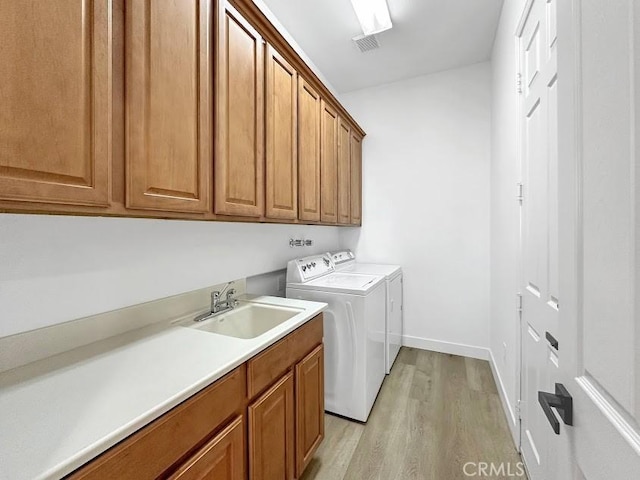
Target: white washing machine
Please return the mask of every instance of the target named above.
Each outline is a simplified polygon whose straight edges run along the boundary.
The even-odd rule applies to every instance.
[[[287,270],[287,297],[328,303],[328,308],[324,311],[325,379],[325,410],[330,412],[366,423],[385,376],[385,292],[385,277],[376,275],[361,275],[337,273],[328,253],[290,261]]]
[[[393,265],[362,263],[357,262],[354,254],[349,250],[330,252],[332,262],[338,272],[348,273],[382,275],[386,280],[385,359],[385,372],[389,373],[402,345],[403,325],[403,278],[401,266]]]

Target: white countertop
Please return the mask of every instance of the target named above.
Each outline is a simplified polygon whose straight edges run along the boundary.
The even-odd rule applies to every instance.
[[[240,339],[167,323],[155,325],[123,334],[0,374],[0,480],[58,479],[71,472],[182,402],[306,322],[326,308],[327,304],[275,297],[254,297],[253,302],[297,308],[303,311],[275,328],[253,339]]]

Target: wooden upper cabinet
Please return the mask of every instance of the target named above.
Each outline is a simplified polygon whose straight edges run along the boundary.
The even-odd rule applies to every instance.
[[[289,372],[248,408],[249,426],[249,477],[253,480],[290,480],[294,478],[294,460],[295,456],[294,429],[294,387],[293,374]]]
[[[200,449],[168,479],[170,480],[245,480],[244,425],[241,416],[236,418],[233,422]]]
[[[351,181],[351,130],[349,125],[340,117],[338,131],[338,174],[337,178],[338,200],[338,223],[343,224],[349,224],[351,221],[351,201],[350,197]]]
[[[217,118],[215,168],[215,213],[221,214],[260,217],[264,214],[264,43],[260,34],[227,2],[220,10],[218,33],[217,85],[216,112]]]
[[[321,112],[321,100],[319,94],[305,81],[303,77],[299,75],[298,86],[298,150],[299,220],[320,221],[320,134]]]
[[[109,206],[110,186],[112,88],[111,67],[112,46],[110,1],[70,0],[63,2],[31,0],[13,0],[0,2],[0,145],[0,199],[75,205]]]
[[[337,223],[338,219],[338,186],[337,182],[338,164],[338,126],[339,120],[336,111],[322,99],[321,106],[321,189],[321,221],[327,223]]]
[[[210,204],[212,149],[212,9],[211,0],[185,0],[178,2],[170,0],[129,0],[126,5],[126,138],[126,206],[130,208],[186,212],[205,212],[211,209]]]
[[[320,345],[296,365],[295,373],[296,407],[296,474],[299,479],[324,437],[324,345]]]
[[[296,219],[298,214],[297,189],[298,184],[297,171],[297,101],[298,91],[296,70],[273,48],[267,44],[266,54],[266,216],[275,219]]]
[[[350,182],[351,186],[350,190],[351,208],[351,224],[356,225],[361,225],[362,221],[362,137],[357,133],[352,131],[350,145],[351,155],[351,177]]]

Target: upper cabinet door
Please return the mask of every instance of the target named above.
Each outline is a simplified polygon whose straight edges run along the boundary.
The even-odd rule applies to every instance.
[[[340,117],[338,132],[338,223],[345,224],[350,224],[351,220],[351,201],[350,197],[351,181],[351,130],[349,125]]]
[[[338,187],[337,183],[338,159],[338,117],[336,111],[323,100],[321,104],[321,200],[321,221],[328,223],[337,223],[338,217]]]
[[[298,154],[299,186],[299,219],[310,221],[320,221],[320,140],[321,106],[320,95],[299,75],[298,102],[298,142],[299,150]]]
[[[221,9],[219,22],[217,83],[218,87],[216,103],[217,117],[215,170],[215,212],[221,214],[259,217],[264,214],[264,42],[257,31],[228,3]]]
[[[297,97],[298,91],[296,70],[274,49],[268,45],[267,49],[266,72],[266,216],[275,219],[296,219],[298,214],[297,189],[298,184],[297,173]]]
[[[212,147],[212,120],[211,29],[212,19],[211,0],[188,0],[177,2],[170,0],[128,0],[126,7],[126,131],[127,139],[126,162],[126,205],[130,208],[190,212],[205,212],[210,210]]]
[[[65,2],[32,0],[11,0],[0,3],[0,137],[0,199],[78,205],[108,206],[110,197],[111,113],[111,60],[112,50],[110,1],[70,0]]]
[[[361,225],[362,221],[362,142],[362,138],[356,133],[352,131],[350,144],[351,148],[351,186],[350,190],[351,206],[351,224],[357,225]]]

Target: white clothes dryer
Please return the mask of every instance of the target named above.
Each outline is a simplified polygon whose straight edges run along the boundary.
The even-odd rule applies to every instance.
[[[401,266],[395,265],[364,263],[357,262],[355,254],[349,250],[330,252],[331,260],[335,267],[336,271],[344,273],[369,274],[384,276],[386,281],[385,332],[385,372],[389,373],[402,345],[402,340],[404,321],[403,296],[403,275]]]
[[[327,253],[289,261],[287,272],[287,297],[328,303],[328,307],[323,313],[325,356],[325,411],[363,422],[367,420],[385,376],[385,279],[379,275],[342,274],[337,272]]]

